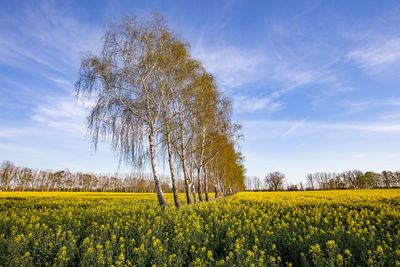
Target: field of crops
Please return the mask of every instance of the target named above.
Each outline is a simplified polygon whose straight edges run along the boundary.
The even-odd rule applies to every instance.
[[[304,266],[400,266],[400,189],[383,190],[332,191],[310,192],[282,192],[240,193],[231,197],[180,209],[170,208],[163,210],[158,208],[155,194],[89,193],[40,193],[0,192],[0,266],[29,266],[33,265],[50,266],[99,266],[103,265],[128,266],[132,265],[141,266]],[[172,195],[167,195],[168,202],[172,204]]]

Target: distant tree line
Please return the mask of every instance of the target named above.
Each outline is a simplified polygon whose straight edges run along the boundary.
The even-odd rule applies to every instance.
[[[245,182],[246,190],[253,190],[257,191],[262,190],[271,190],[269,191],[284,190],[292,191],[301,190],[322,190],[345,189],[361,189],[384,188],[389,188],[400,187],[400,171],[384,171],[380,173],[376,173],[371,171],[363,172],[359,170],[349,170],[341,173],[323,172],[319,172],[307,175],[305,183],[301,182],[297,184],[290,184],[286,182],[284,173],[278,172],[272,172],[267,174],[264,179],[257,176],[245,178]]]
[[[67,169],[58,171],[33,169],[25,167],[20,167],[9,161],[3,161],[0,166],[0,191],[58,191],[81,192],[123,192],[146,193],[156,193],[152,174],[142,172],[113,175],[78,172],[74,172]],[[224,185],[230,181],[216,181],[210,178],[210,182],[207,189],[215,193],[215,197],[219,197],[229,195],[229,193]],[[170,177],[166,175],[160,175],[160,185],[163,191],[167,193],[173,193],[172,189],[170,185]],[[185,184],[183,179],[178,179],[176,186],[179,193],[185,193]],[[223,191],[216,190],[218,182]]]
[[[66,191],[89,192],[126,192],[149,193],[155,192],[154,187],[154,182],[151,174],[141,173],[127,174],[123,176],[119,175],[102,175],[90,173],[76,172],[72,172],[68,170],[55,171],[51,170],[41,170],[15,166],[11,161],[3,161],[0,170],[0,191]],[[161,176],[161,186],[165,192],[172,192],[168,182],[168,177]],[[183,184],[180,184],[181,190],[183,193]]]
[[[282,172],[274,171],[276,172],[271,172],[266,175],[263,179],[257,176],[249,177],[251,176],[246,176],[245,179],[245,186],[246,190],[256,190],[254,191],[268,190],[273,191],[284,190],[286,189],[285,180],[285,176]]]
[[[306,183],[307,189],[318,189],[322,190],[337,189],[360,189],[383,188],[400,187],[400,171],[390,172],[392,171],[384,171],[380,173],[376,173],[371,171],[363,172],[359,170],[351,170],[349,171],[345,171],[341,173],[319,172],[312,174],[308,174],[306,178]]]

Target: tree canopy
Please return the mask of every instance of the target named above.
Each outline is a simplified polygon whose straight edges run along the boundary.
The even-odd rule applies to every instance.
[[[163,157],[163,147],[166,148],[172,186],[176,206],[180,207],[176,186],[178,176],[183,176],[188,204],[199,200],[203,200],[203,191],[208,201],[208,188],[213,185],[218,195],[225,195],[244,188],[244,169],[241,155],[234,149],[239,127],[231,121],[232,102],[219,91],[213,75],[207,72],[200,62],[191,57],[188,44],[168,27],[165,18],[154,13],[149,19],[129,16],[123,18],[121,22],[114,22],[106,25],[103,37],[103,48],[99,55],[88,53],[82,58],[80,72],[75,86],[77,95],[83,99],[94,103],[89,112],[87,124],[91,139],[96,147],[99,140],[109,142],[120,159],[134,166],[143,166],[149,159],[160,206],[166,206],[166,201],[161,187],[157,164]]]

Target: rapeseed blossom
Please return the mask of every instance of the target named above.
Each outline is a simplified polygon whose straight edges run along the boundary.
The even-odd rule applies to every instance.
[[[300,266],[304,265],[333,266],[400,266],[400,189],[386,190],[358,190],[295,192],[270,192],[240,193],[228,198],[183,208],[179,210],[174,208],[163,210],[159,209],[156,194],[41,192],[0,192],[0,266],[29,266],[40,265],[73,266],[77,265],[94,266],[188,266]],[[173,204],[173,195],[165,194],[169,203]]]

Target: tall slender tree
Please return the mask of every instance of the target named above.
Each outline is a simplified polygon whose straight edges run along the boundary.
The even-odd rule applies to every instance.
[[[172,190],[174,195],[174,199],[176,207],[181,207],[178,192],[176,174],[174,163],[174,157],[173,144],[172,131],[174,130],[175,126],[174,120],[176,119],[181,103],[177,100],[177,96],[181,94],[187,83],[187,79],[191,70],[188,58],[188,52],[184,44],[179,40],[174,40],[170,45],[170,49],[164,53],[161,59],[162,68],[157,69],[157,74],[161,96],[162,110],[162,118],[163,126],[162,130],[163,138],[163,142],[167,149],[169,166],[172,185]]]
[[[100,56],[89,53],[82,59],[79,77],[76,83],[77,95],[92,98],[96,104],[91,108],[88,120],[88,128],[96,148],[99,138],[111,142],[112,146],[122,159],[128,162],[141,165],[146,156],[150,154],[150,160],[156,192],[161,206],[167,205],[160,183],[160,178],[158,173],[156,156],[157,152],[157,144],[164,126],[163,115],[163,106],[164,88],[171,87],[165,83],[175,83],[159,75],[168,64],[164,61],[178,38],[167,26],[165,20],[155,13],[149,20],[141,20],[137,17],[125,17],[122,23],[111,23],[107,25],[103,36],[104,44]]]

